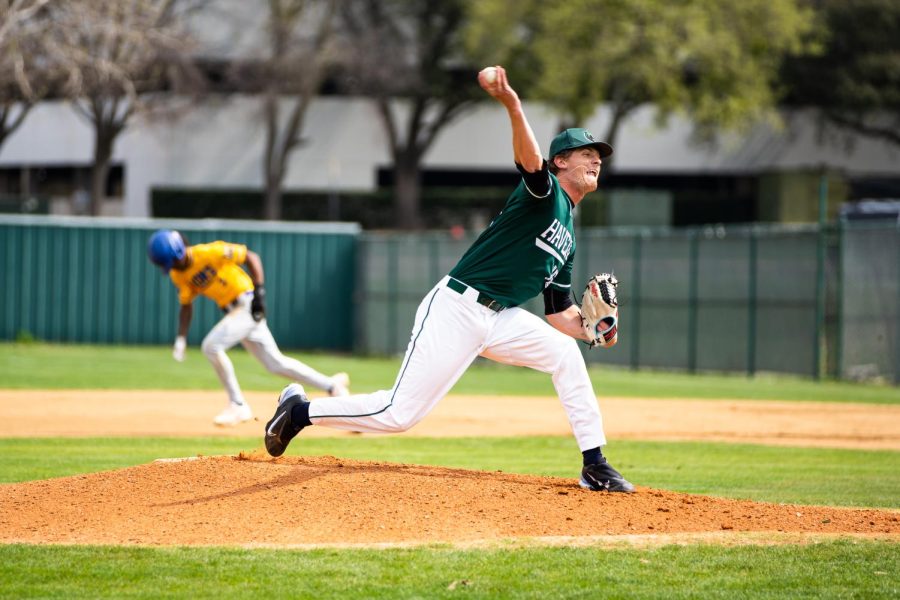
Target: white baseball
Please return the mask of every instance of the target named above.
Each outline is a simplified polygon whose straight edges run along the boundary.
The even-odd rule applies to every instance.
[[[497,68],[492,66],[484,68],[481,72],[484,77],[484,81],[489,84],[492,84],[497,78]]]

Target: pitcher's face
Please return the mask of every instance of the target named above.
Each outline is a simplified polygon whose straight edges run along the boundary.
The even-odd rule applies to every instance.
[[[601,169],[602,161],[598,150],[592,147],[585,147],[574,150],[565,160],[561,170],[556,176],[561,180],[568,181],[584,194],[595,191],[598,186],[598,180]]]

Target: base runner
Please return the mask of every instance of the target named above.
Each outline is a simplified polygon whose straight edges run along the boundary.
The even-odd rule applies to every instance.
[[[184,360],[187,336],[193,313],[193,301],[200,294],[215,301],[225,315],[210,331],[201,343],[202,351],[214,368],[229,396],[229,405],[212,420],[218,426],[232,426],[253,418],[252,411],[243,396],[231,361],[225,352],[239,342],[270,372],[323,389],[333,396],[348,395],[349,378],[345,372],[329,377],[296,360],[281,353],[267,325],[265,313],[264,273],[261,258],[243,245],[216,241],[212,243],[186,246],[183,236],[178,231],[160,230],[152,235],[148,243],[148,253],[150,260],[168,274],[178,291],[180,307],[177,336],[173,348],[173,357],[180,362]],[[249,275],[242,267],[245,263]]]
[[[398,432],[407,430],[427,415],[479,355],[504,364],[528,367],[550,374],[583,456],[580,486],[590,489],[632,493],[635,487],[608,463],[600,450],[606,443],[600,410],[576,339],[589,340],[579,307],[571,301],[571,282],[575,245],[572,211],[587,194],[597,188],[602,159],[612,154],[612,148],[583,129],[568,129],[552,139],[549,164],[544,158],[516,93],[509,84],[504,68],[497,66],[495,78],[479,73],[479,85],[506,107],[511,123],[514,160],[523,178],[503,209],[456,265],[424,298],[418,309],[406,354],[392,389],[368,394],[308,401],[300,384],[292,383],[282,390],[276,412],[266,427],[264,443],[271,456],[281,456],[292,438],[310,424],[361,432]],[[543,292],[546,321],[518,306]]]

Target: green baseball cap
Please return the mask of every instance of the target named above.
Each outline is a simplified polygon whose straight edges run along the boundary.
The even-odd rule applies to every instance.
[[[550,160],[559,153],[568,150],[588,146],[596,148],[599,153],[601,158],[605,158],[613,154],[613,148],[607,143],[595,140],[591,133],[587,130],[582,128],[569,128],[557,135],[552,141],[550,147],[549,156]]]

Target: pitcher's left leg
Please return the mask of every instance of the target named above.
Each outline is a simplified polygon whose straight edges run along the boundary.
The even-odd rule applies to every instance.
[[[601,415],[584,360],[574,339],[558,331],[537,316],[520,309],[512,309],[503,312],[488,338],[488,345],[481,354],[487,358],[508,364],[526,366],[552,374],[552,379],[570,422],[583,457],[579,485],[590,490],[629,493],[635,492],[635,487],[607,462],[600,449],[606,444]]]
[[[574,339],[558,331],[542,319],[524,309],[512,308],[500,314],[489,336],[482,356],[501,363],[527,367],[551,374],[555,388],[566,413],[579,447],[583,451],[603,446],[607,443],[603,428],[602,417],[584,360]]]

